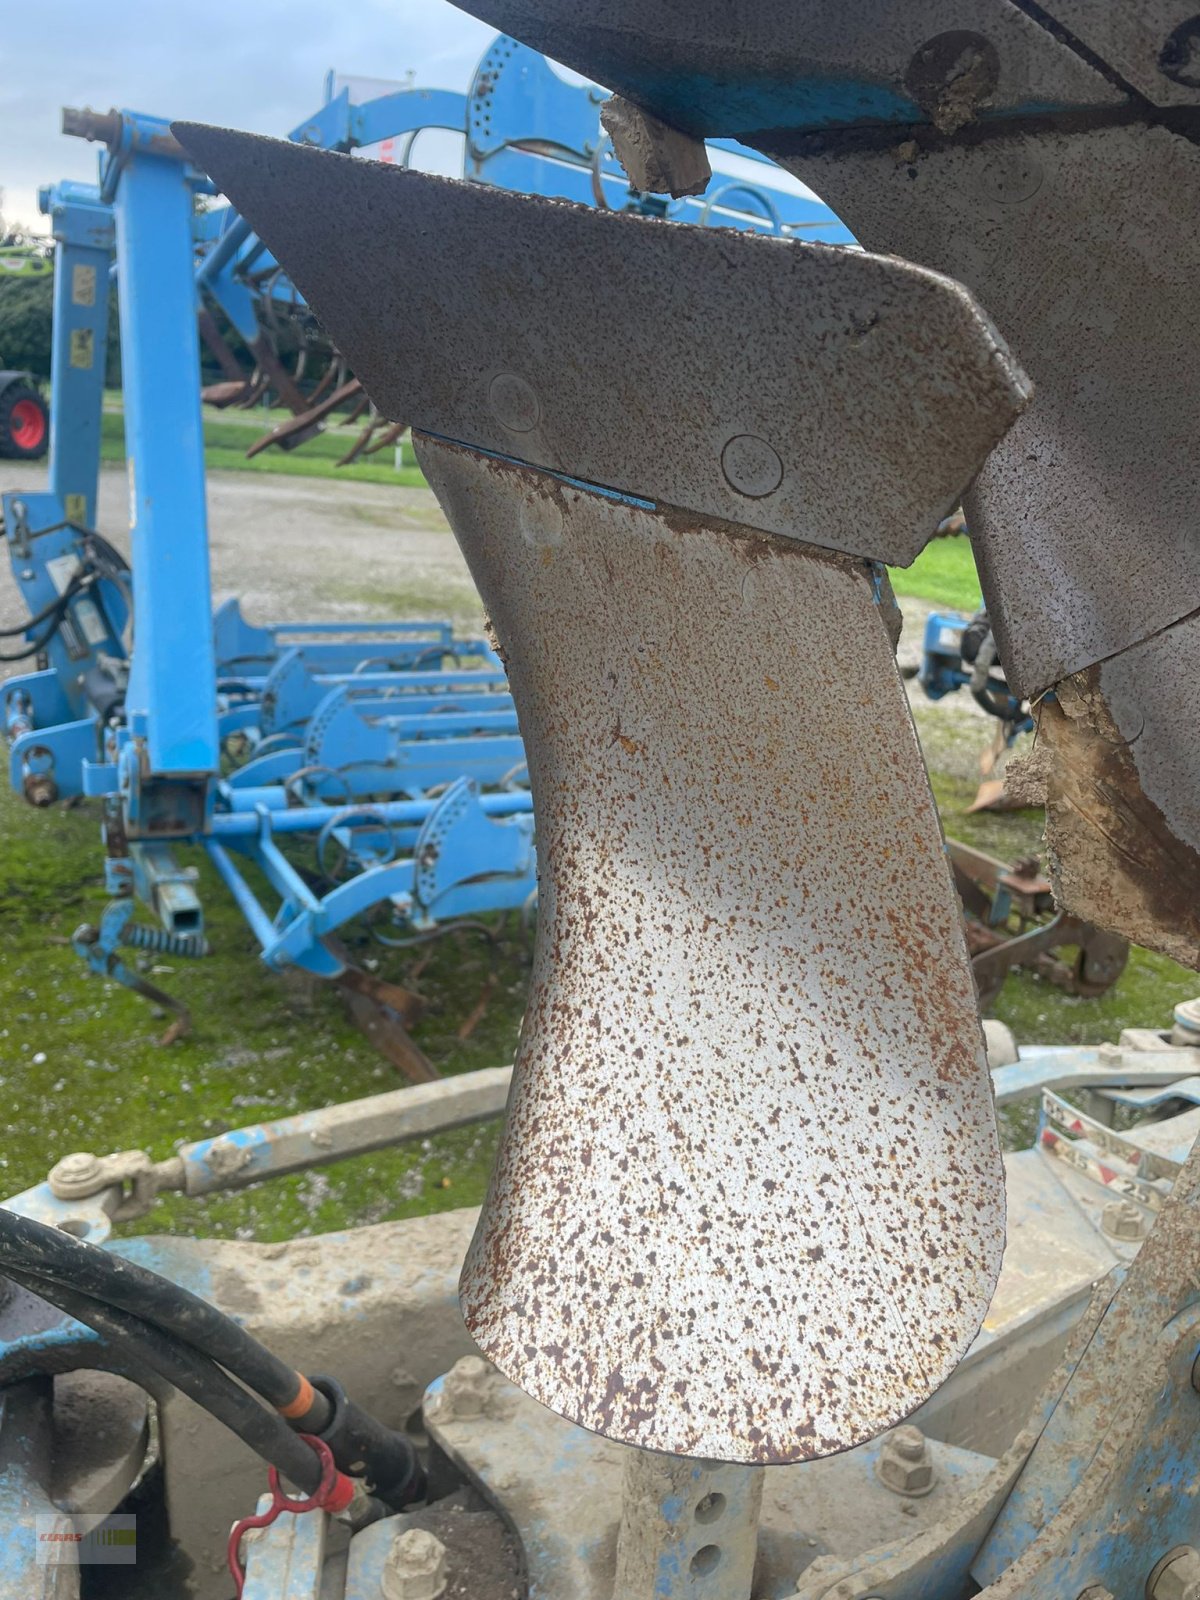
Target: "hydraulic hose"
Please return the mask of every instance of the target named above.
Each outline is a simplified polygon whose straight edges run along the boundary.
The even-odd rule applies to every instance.
[[[129,1335],[155,1339],[157,1348],[182,1360],[192,1378],[196,1379],[195,1359],[241,1396],[246,1392],[226,1376],[226,1371],[276,1409],[282,1427],[321,1437],[330,1446],[340,1470],[364,1472],[377,1492],[396,1508],[424,1494],[425,1474],[411,1439],[380,1422],[348,1397],[333,1378],[309,1379],[288,1365],[223,1312],[181,1286],[147,1268],[31,1219],[0,1208],[0,1270],[26,1283],[45,1298],[100,1331],[95,1321],[65,1304],[60,1294],[81,1295],[87,1304],[127,1320]],[[203,1406],[204,1396],[185,1390]]]
[[[133,1363],[147,1366],[218,1419],[255,1452],[308,1494],[314,1491],[321,1478],[321,1465],[316,1455],[279,1415],[269,1410],[213,1362],[189,1346],[172,1339],[133,1314],[97,1300],[75,1288],[4,1265],[4,1273],[15,1282],[93,1329]]]

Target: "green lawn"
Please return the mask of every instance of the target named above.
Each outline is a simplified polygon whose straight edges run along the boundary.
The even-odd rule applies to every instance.
[[[965,535],[932,539],[910,567],[888,569],[896,596],[919,598],[943,607],[968,613],[975,611],[981,603],[981,594],[971,546]]]
[[[147,1149],[156,1159],[169,1155],[177,1142],[395,1087],[400,1080],[349,1022],[334,988],[276,976],[263,967],[245,923],[199,852],[179,852],[200,867],[200,884],[214,955],[200,961],[165,958],[152,980],[187,1003],[194,1019],[193,1033],[168,1048],[156,1042],[165,1024],[144,1001],[117,985],[90,975],[67,943],[80,922],[97,919],[105,903],[97,812],[89,806],[32,811],[4,785],[0,790],[0,1082],[7,1112],[0,1148],[0,1193],[15,1193],[41,1179],[59,1156],[73,1150]],[[493,1123],[342,1163],[326,1172],[288,1178],[233,1195],[201,1200],[165,1197],[150,1217],[124,1230],[276,1239],[481,1201],[497,1130]],[[450,1074],[511,1061],[521,1014],[529,951],[527,937],[497,921],[499,984],[469,1042],[460,1042],[456,1031],[482,995],[492,965],[484,941],[463,936],[438,943],[415,985],[430,1005],[414,1036],[441,1072]],[[403,982],[414,966],[414,953],[388,952],[364,940],[359,956],[381,959],[380,974]]]
[[[409,487],[425,484],[409,442],[403,441],[403,467],[396,471],[392,447],[342,468],[335,465],[357,436],[362,422],[343,427],[333,426],[289,452],[274,446],[249,460],[244,452],[257,438],[289,414],[284,411],[220,412],[204,409],[205,461],[208,470],[243,471],[298,477],[343,479],[349,484],[364,482]],[[102,418],[101,460],[121,464],[125,458],[123,414],[109,402]]]

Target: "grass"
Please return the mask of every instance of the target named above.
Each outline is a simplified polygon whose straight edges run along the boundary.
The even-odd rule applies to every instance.
[[[368,483],[405,487],[422,487],[426,483],[407,439],[402,446],[402,468],[395,469],[391,449],[344,467],[335,465],[357,435],[358,425],[325,431],[289,452],[273,447],[250,459],[244,454],[251,443],[289,413],[277,411],[228,414],[204,411],[205,463],[209,470],[236,471],[304,478],[336,478],[349,484]],[[102,418],[101,460],[122,465],[125,459],[124,422],[122,412],[107,405]]]
[[[105,903],[97,814],[87,807],[33,811],[6,788],[0,791],[0,1078],[7,1109],[0,1151],[0,1193],[14,1193],[41,1180],[55,1160],[68,1151],[141,1148],[160,1159],[179,1141],[392,1088],[400,1081],[347,1019],[336,989],[283,979],[262,966],[248,930],[203,859],[187,850],[179,858],[196,862],[214,955],[199,962],[165,959],[152,980],[186,1002],[194,1019],[193,1033],[168,1048],[156,1043],[164,1025],[143,999],[88,973],[67,942],[78,923],[96,920]],[[494,1122],[342,1163],[329,1169],[206,1200],[166,1196],[150,1216],[122,1230],[271,1240],[480,1202],[498,1132]],[[471,1040],[459,1042],[455,1031],[482,994],[491,965],[482,940],[439,943],[415,986],[429,999],[429,1012],[413,1034],[444,1075],[511,1061],[521,1014],[528,952],[525,939],[499,923],[498,986]],[[380,974],[404,982],[413,960],[364,944],[361,955],[388,955]]]
[[[888,569],[896,596],[920,598],[938,606],[970,613],[980,606],[981,594],[970,541],[962,535],[933,539],[909,567]]]

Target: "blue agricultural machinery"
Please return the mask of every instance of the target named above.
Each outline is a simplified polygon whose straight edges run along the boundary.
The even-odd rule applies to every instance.
[[[538,809],[543,895],[525,1023],[513,1065],[186,1139],[163,1151],[70,1152],[0,1209],[0,1597],[243,1600],[1195,1600],[1200,1591],[1200,1002],[1095,1046],[1025,1046],[983,1030],[941,829],[897,669],[883,567],[908,564],[963,495],[1011,693],[1036,706],[1059,888],[1071,913],[1200,965],[1200,787],[1195,760],[1200,413],[1183,402],[1198,362],[1199,25],[1183,7],[923,1],[470,0],[470,8],[622,91],[632,126],[694,168],[703,136],[736,131],[812,179],[883,253],[817,249],[609,215],[206,127],[176,131],[283,262],[386,417],[402,420],[479,585],[510,670]],[[116,1226],[170,1216],[160,1196],[211,1196],[508,1112],[484,1205],[282,1241],[116,1235]]]
[[[73,940],[90,966],[176,1013],[168,1037],[187,1026],[186,1010],[122,957],[123,948],[198,957],[209,948],[194,868],[177,860],[178,846],[200,845],[249,924],[266,963],[340,981],[373,1016],[371,1035],[413,1076],[431,1071],[405,1034],[405,993],[354,967],[337,933],[370,911],[399,937],[485,912],[533,906],[536,890],[532,810],[521,739],[501,660],[483,640],[462,638],[443,620],[247,623],[234,600],[211,612],[199,369],[202,339],[230,374],[222,400],[277,397],[296,414],[265,440],[293,446],[354,404],[359,384],[335,358],[307,394],[276,348],[272,331],[281,316],[308,319],[302,296],[259,237],[189,161],[165,121],[135,112],[64,112],[64,132],[101,143],[98,186],[61,183],[41,195],[56,238],[49,486],[45,492],[3,494],[4,539],[28,617],[12,660],[35,657],[35,667],[2,687],[12,784],[35,806],[83,796],[103,802],[107,910]],[[538,53],[502,37],[487,51],[468,94],[406,88],[360,105],[329,83],[325,103],[291,135],[305,147],[344,152],[392,138],[410,152],[417,135],[431,127],[463,134],[465,175],[473,182],[709,225],[849,242],[847,231],[818,200],[725,174],[679,203],[633,191],[599,123],[604,93],[565,82]],[[95,527],[110,276],[119,295],[132,561],[128,564]],[[238,367],[237,342],[255,366]],[[155,924],[135,920],[138,903]]]

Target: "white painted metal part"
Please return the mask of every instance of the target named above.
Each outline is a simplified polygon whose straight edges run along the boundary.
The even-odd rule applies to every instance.
[[[842,1450],[901,1420],[945,1379],[977,1333],[997,1278],[1004,1239],[1002,1168],[975,994],[943,841],[895,664],[873,555],[915,552],[1028,398],[1028,386],[989,324],[959,285],[896,260],[593,214],[211,130],[179,131],[295,279],[385,414],[415,418],[418,455],[468,559],[508,662],[538,817],[540,900],[534,975],[501,1154],[460,1290],[468,1329],[499,1369],[556,1412],[619,1441],[680,1455],[750,1463],[793,1462]]]
[[[938,823],[868,570],[861,564],[702,519],[649,510],[424,437],[417,452],[466,553],[507,657],[539,816],[540,912],[534,974],[502,1149],[460,1289],[468,1327],[483,1351],[530,1394],[581,1425],[632,1444],[711,1459],[772,1462],[822,1455],[875,1435],[924,1400],[951,1371],[978,1329],[996,1280],[1004,1236],[1000,1155],[972,983]]]

